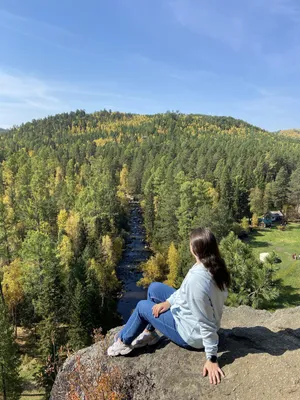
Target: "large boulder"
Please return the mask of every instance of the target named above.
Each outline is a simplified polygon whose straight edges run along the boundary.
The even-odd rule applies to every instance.
[[[220,335],[219,362],[226,376],[220,385],[211,386],[207,378],[202,377],[202,370],[205,360],[205,353],[201,351],[188,351],[181,348],[163,338],[156,347],[136,350],[126,357],[109,358],[104,354],[103,345],[96,344],[79,352],[67,360],[57,378],[51,394],[51,400],[61,400],[68,399],[69,377],[76,366],[76,359],[80,358],[80,362],[84,369],[90,373],[92,379],[97,379],[100,363],[102,369],[117,365],[122,372],[128,385],[128,398],[135,400],[169,400],[173,399],[182,400],[218,399],[251,400],[269,399],[274,400],[300,400],[300,307],[280,310],[273,313],[244,306],[236,308],[225,308]],[[115,328],[107,336],[108,342],[112,342],[112,337],[119,328]]]

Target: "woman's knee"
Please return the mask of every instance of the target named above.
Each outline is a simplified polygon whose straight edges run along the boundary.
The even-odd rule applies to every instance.
[[[155,295],[157,295],[161,290],[162,286],[165,286],[162,283],[158,282],[153,282],[149,285],[148,290],[148,298],[153,296],[156,297]]]
[[[148,300],[143,300],[139,301],[136,307],[138,313],[143,316],[144,315],[150,313],[148,312],[152,312],[152,306],[153,304]]]

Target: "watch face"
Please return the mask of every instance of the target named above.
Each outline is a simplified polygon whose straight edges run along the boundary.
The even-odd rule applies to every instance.
[[[217,361],[217,356],[211,356],[210,359],[211,362],[216,363]]]

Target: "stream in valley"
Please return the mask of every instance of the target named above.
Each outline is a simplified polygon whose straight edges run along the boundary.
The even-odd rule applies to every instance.
[[[138,201],[131,200],[130,203],[129,226],[130,228],[128,241],[120,263],[117,269],[117,275],[123,284],[123,290],[122,295],[119,300],[117,310],[123,319],[123,322],[126,323],[130,316],[132,311],[138,302],[146,298],[146,289],[138,286],[137,285],[138,280],[142,277],[142,273],[138,269],[139,264],[147,260],[151,254],[146,242],[146,238],[141,209]]]

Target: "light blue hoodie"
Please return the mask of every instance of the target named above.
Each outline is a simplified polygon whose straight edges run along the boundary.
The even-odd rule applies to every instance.
[[[171,311],[174,317],[178,332],[185,342],[191,346],[199,349],[204,347],[207,358],[217,354],[218,350],[218,332],[222,316],[224,303],[228,295],[228,291],[221,291],[217,286],[210,272],[206,269],[202,263],[196,263],[188,272],[180,288],[170,296],[167,300],[171,305]]]

